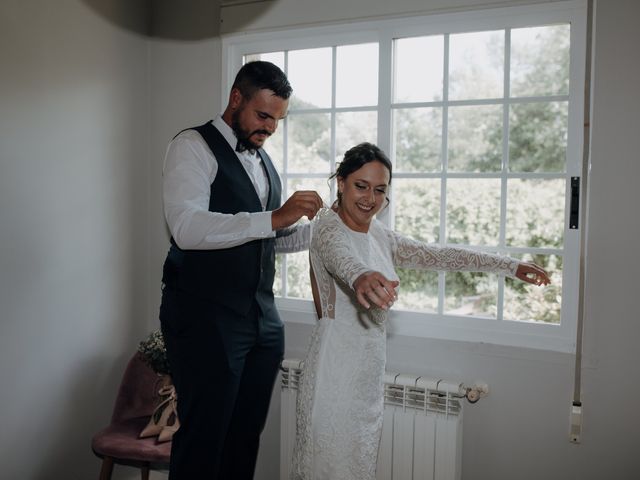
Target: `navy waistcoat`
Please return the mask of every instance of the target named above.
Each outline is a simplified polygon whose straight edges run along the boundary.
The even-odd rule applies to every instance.
[[[247,314],[254,298],[265,317],[279,318],[274,305],[273,286],[275,271],[275,242],[273,238],[251,241],[231,248],[211,250],[181,250],[173,239],[163,269],[163,284],[196,296],[221,304],[242,315]],[[207,143],[218,163],[218,171],[210,191],[209,211],[230,214],[262,211],[261,203],[249,176],[234,151],[219,131],[210,122],[195,128]],[[266,211],[278,209],[281,202],[281,185],[279,177],[269,157],[262,148],[257,151],[264,164],[269,183],[269,194]]]

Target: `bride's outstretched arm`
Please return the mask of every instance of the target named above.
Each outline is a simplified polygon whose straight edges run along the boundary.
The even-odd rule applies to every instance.
[[[454,247],[445,247],[421,242],[401,235],[392,231],[388,231],[393,245],[394,264],[399,267],[418,269],[427,269],[449,271],[468,271],[500,273],[530,283],[541,285],[547,285],[550,281],[548,275],[542,268],[532,263],[522,262],[513,258],[469,249]]]

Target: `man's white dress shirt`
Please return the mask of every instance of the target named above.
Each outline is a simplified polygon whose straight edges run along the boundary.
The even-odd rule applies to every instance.
[[[264,211],[269,192],[268,180],[260,158],[257,153],[252,153],[247,150],[235,153],[253,183],[262,204],[262,212],[242,212],[235,214],[226,214],[209,211],[210,191],[218,170],[218,164],[213,154],[200,134],[194,130],[186,130],[174,138],[169,144],[167,148],[163,173],[163,198],[165,217],[172,236],[179,247],[186,250],[201,250],[230,248],[252,240],[276,237],[276,252],[287,253],[309,249],[310,228],[308,223],[292,227],[274,232],[271,223],[272,211]],[[212,123],[218,129],[234,151],[237,141],[235,134],[219,114]]]

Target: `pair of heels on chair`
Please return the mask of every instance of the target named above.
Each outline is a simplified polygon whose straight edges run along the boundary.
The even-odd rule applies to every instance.
[[[166,442],[171,440],[174,433],[178,430],[180,425],[177,413],[177,397],[174,385],[165,385],[158,391],[159,395],[166,398],[160,402],[152,414],[148,424],[142,431],[139,436],[141,438],[158,436],[158,442]]]

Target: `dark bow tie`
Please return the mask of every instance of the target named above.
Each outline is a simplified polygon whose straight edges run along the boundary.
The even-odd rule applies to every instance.
[[[254,149],[248,148],[244,143],[239,140],[238,139],[235,149],[235,151],[241,153],[247,151],[251,154],[255,156],[256,150]]]

